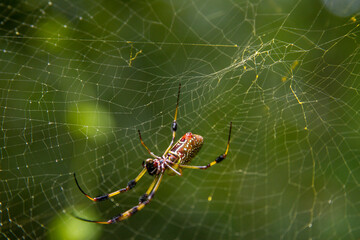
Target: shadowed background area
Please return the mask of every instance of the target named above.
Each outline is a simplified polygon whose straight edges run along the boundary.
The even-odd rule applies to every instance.
[[[0,237],[6,239],[104,239],[108,238],[139,239],[360,239],[360,201],[360,98],[359,5],[356,1],[314,0],[260,0],[156,1],[64,0],[42,1],[28,0],[4,1],[0,5]],[[133,190],[103,202],[94,203],[81,194],[73,178],[74,171],[83,190],[93,197],[122,188],[142,170],[141,162],[150,156],[141,145],[137,131],[141,130],[143,140],[153,153],[161,155],[171,141],[171,124],[173,120],[179,82],[182,86],[178,117],[177,139],[189,131],[204,137],[204,146],[191,164],[205,166],[225,151],[227,141],[229,122],[233,122],[232,137],[228,157],[221,163],[205,171],[185,169],[182,176],[165,176],[152,202],[126,221],[109,226],[98,225],[77,220],[71,214],[89,219],[105,221],[137,204],[139,199],[154,178],[146,174]]]

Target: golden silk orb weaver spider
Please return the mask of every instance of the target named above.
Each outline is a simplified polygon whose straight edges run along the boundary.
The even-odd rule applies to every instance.
[[[174,120],[171,126],[172,132],[172,139],[168,147],[162,156],[158,156],[151,152],[142,139],[140,131],[139,129],[138,132],[141,143],[152,157],[145,160],[142,165],[143,169],[136,178],[128,182],[127,186],[111,193],[110,193],[96,197],[91,197],[83,191],[78,182],[74,173],[75,182],[81,193],[91,200],[95,202],[106,200],[114,196],[128,191],[133,188],[144,175],[147,171],[151,175],[155,175],[155,177],[145,194],[140,197],[138,205],[137,205],[122,213],[106,221],[98,221],[85,219],[75,216],[78,219],[83,221],[101,224],[111,224],[125,220],[144,208],[148,204],[150,203],[159,187],[164,175],[165,171],[170,175],[174,175],[176,174],[182,176],[182,169],[186,168],[191,169],[207,169],[225,159],[228,153],[230,142],[232,124],[230,121],[230,125],[227,144],[225,153],[218,156],[215,160],[204,166],[194,166],[188,165],[200,150],[203,144],[203,137],[189,132],[183,136],[173,145],[177,129],[177,117],[180,95],[181,84],[179,84],[176,109],[175,112]]]

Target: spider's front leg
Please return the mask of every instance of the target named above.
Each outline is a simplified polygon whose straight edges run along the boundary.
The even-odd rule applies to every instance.
[[[150,203],[150,202],[154,196],[160,184],[163,177],[163,171],[159,176],[154,179],[154,183],[149,187],[148,191],[151,194],[144,194],[139,200],[139,204],[135,206],[130,209],[106,222],[108,224],[110,224],[122,221],[129,218],[130,217],[134,214],[143,209],[146,205]],[[152,187],[153,186],[154,186],[151,192],[149,191]],[[145,198],[146,196],[146,200]]]
[[[107,221],[97,221],[84,219],[76,216],[73,216],[80,220],[88,222],[96,223],[101,224],[111,224],[122,221],[130,217],[137,212],[143,209],[146,205],[150,203],[150,202],[154,196],[161,182],[163,176],[163,172],[162,172],[158,175],[157,175],[145,194],[140,198],[139,204],[120,214]]]
[[[89,199],[95,202],[106,200],[112,197],[121,193],[126,192],[134,187],[135,187],[136,184],[146,172],[147,170],[145,167],[136,178],[128,182],[127,186],[124,188],[118,190],[111,193],[106,194],[96,197],[91,197],[83,191],[78,182],[76,176],[74,172],[74,177],[76,184],[81,192]]]

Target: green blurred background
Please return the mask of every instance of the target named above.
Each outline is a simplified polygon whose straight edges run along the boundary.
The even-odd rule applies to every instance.
[[[227,239],[360,239],[360,201],[360,96],[359,1],[311,0],[126,1],[95,0],[59,1],[13,0],[0,2],[0,112],[0,239],[7,239]],[[141,162],[149,156],[138,140],[137,129],[141,130],[145,142],[155,154],[162,154],[171,140],[170,127],[175,109],[178,83],[182,85],[178,121],[177,138],[190,130],[205,137],[204,148],[193,161],[193,165],[204,165],[212,161],[225,150],[229,123],[233,121],[233,133],[228,159],[206,171],[186,170],[182,177],[165,176],[155,199],[143,210],[124,222],[105,226],[78,221],[69,214],[74,213],[84,218],[106,220],[135,205],[153,179],[147,174],[132,191],[105,202],[93,203],[79,192],[73,179],[74,171],[85,191],[93,197],[123,187],[141,171]]]

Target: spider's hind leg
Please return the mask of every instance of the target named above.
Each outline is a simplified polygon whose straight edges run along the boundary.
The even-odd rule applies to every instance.
[[[206,169],[224,160],[226,157],[227,156],[230,144],[231,131],[232,127],[232,122],[230,122],[230,125],[228,139],[227,146],[224,154],[219,155],[215,160],[208,164],[204,166],[193,166],[189,165],[173,164],[174,165],[180,168],[198,169]]]

